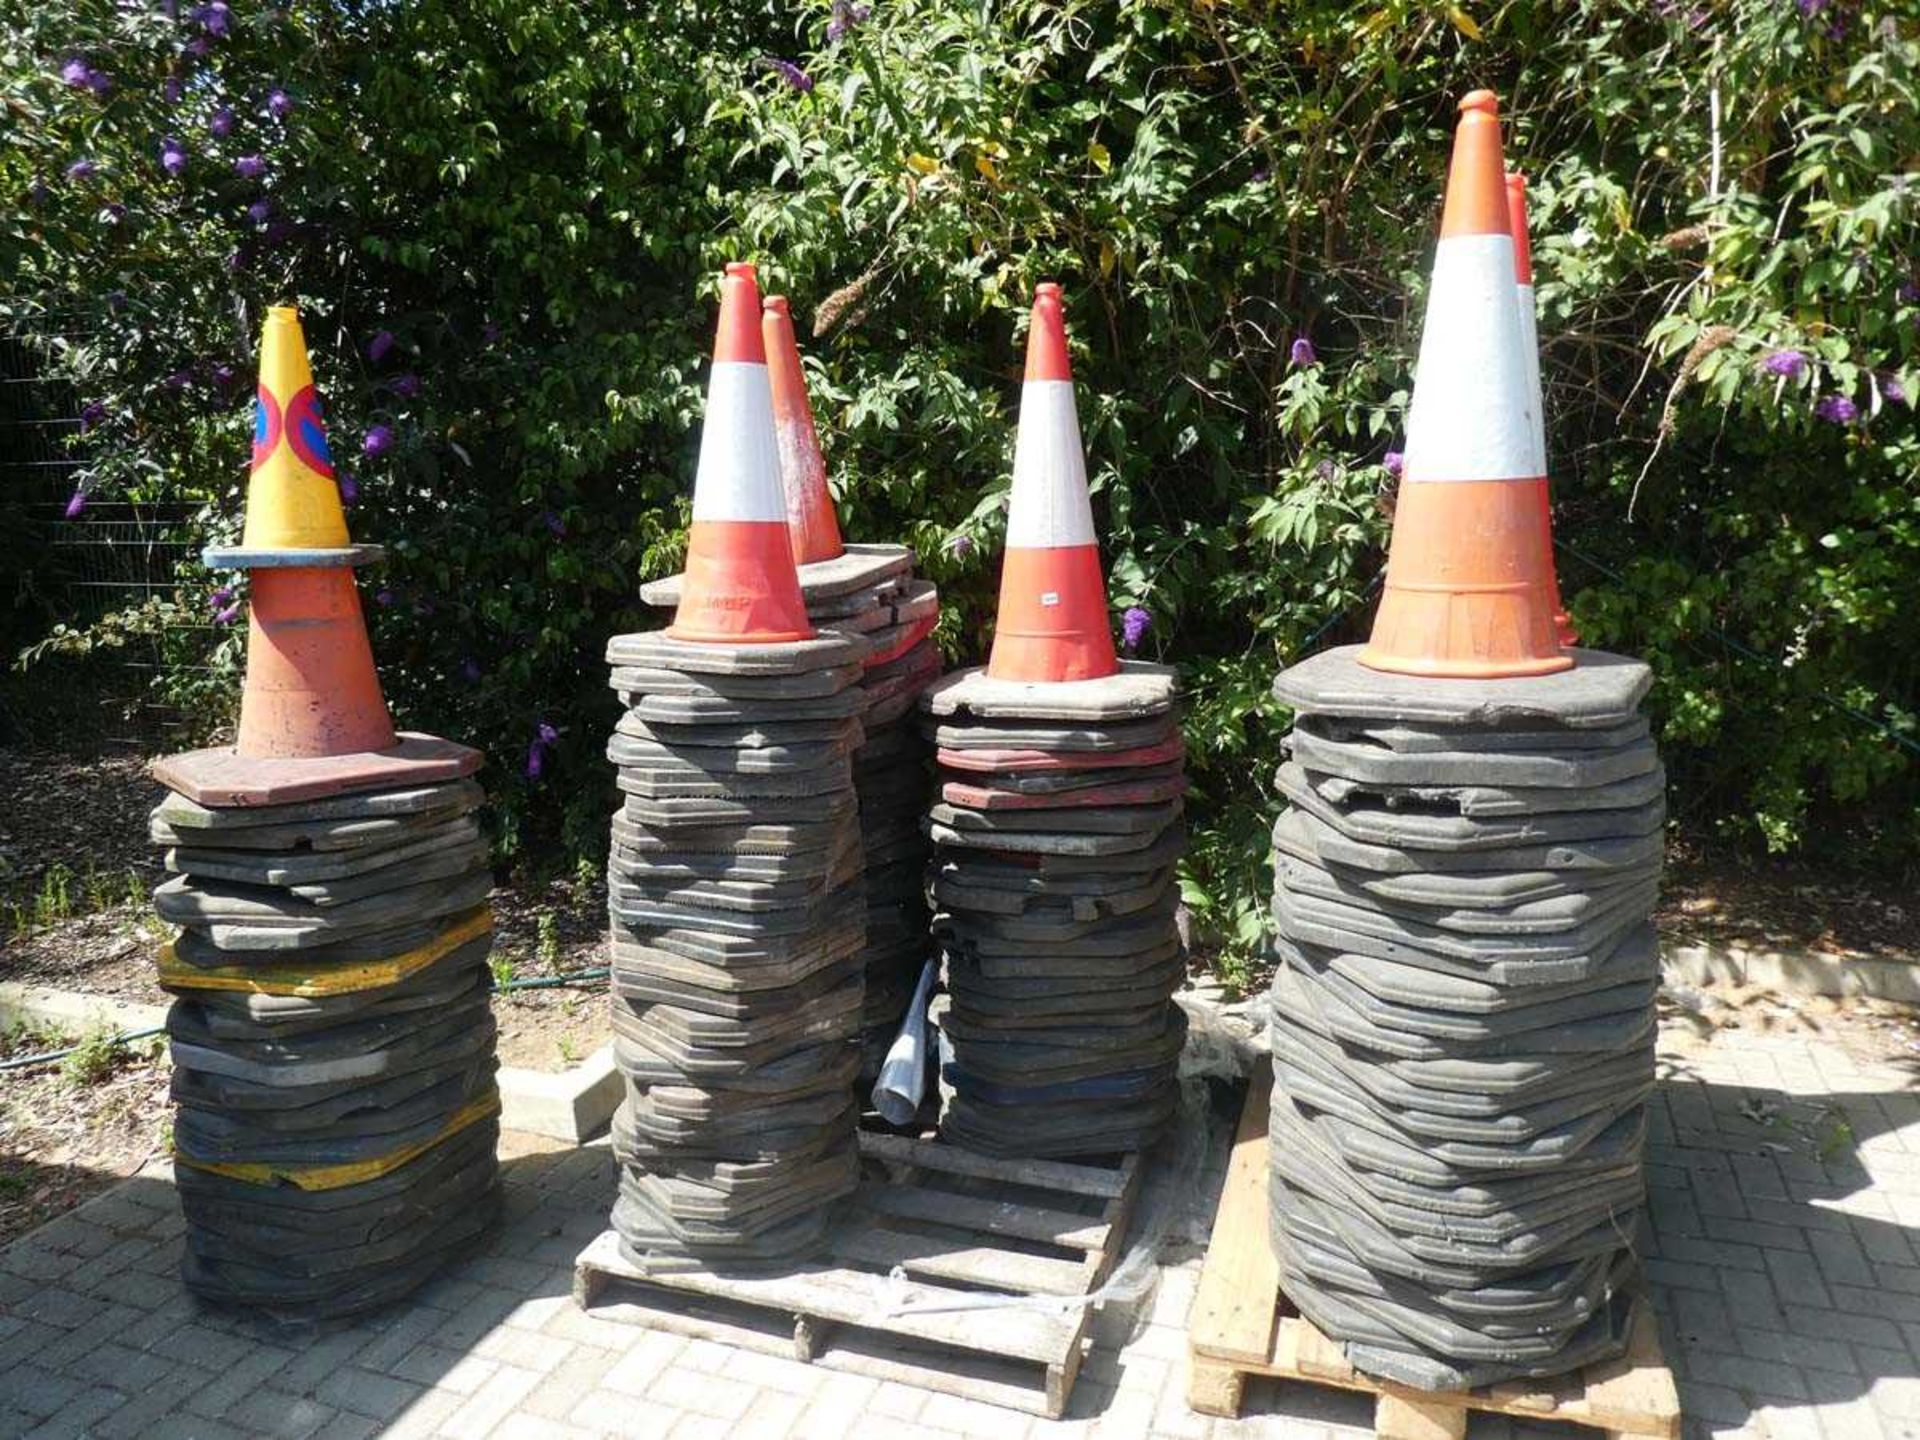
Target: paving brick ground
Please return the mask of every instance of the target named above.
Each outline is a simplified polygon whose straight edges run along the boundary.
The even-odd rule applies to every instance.
[[[1218,1145],[1180,1217],[1158,1289],[1137,1315],[1107,1314],[1066,1422],[1046,1422],[944,1396],[641,1330],[579,1313],[569,1299],[571,1259],[602,1226],[613,1183],[605,1148],[516,1155],[507,1165],[510,1220],[489,1249],[399,1309],[333,1334],[264,1333],[248,1322],[198,1311],[175,1282],[182,1228],[165,1170],[156,1168],[0,1252],[0,1435],[136,1437],[493,1437],[552,1440],[596,1435],[747,1440],[1079,1436],[1329,1440],[1370,1435],[1370,1406],[1362,1397],[1256,1381],[1240,1421],[1204,1420],[1184,1408],[1184,1321],[1224,1157]],[[1653,1202],[1646,1251],[1670,1358],[1680,1376],[1691,1435],[1764,1440],[1920,1440],[1920,1102],[1910,1073],[1855,1061],[1831,1043],[1737,1032],[1666,1048],[1650,1166]],[[1543,1440],[1589,1433],[1476,1417],[1469,1440]]]

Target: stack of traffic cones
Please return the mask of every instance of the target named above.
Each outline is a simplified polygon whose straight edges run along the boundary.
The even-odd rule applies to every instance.
[[[834,1203],[857,1184],[855,1083],[863,1000],[864,917],[861,836],[851,761],[864,736],[866,639],[815,630],[804,606],[789,538],[754,269],[737,263],[727,270],[697,478],[688,560],[672,625],[663,631],[614,637],[607,654],[625,712],[608,747],[625,798],[613,821],[610,891],[616,1055],[627,1089],[612,1135],[622,1174],[612,1221],[628,1261],[642,1267],[693,1259],[721,1268],[781,1267],[819,1247]]]
[[[1175,1070],[1185,1033],[1184,1014],[1171,1000],[1185,969],[1175,918],[1184,782],[1174,674],[1169,668],[1115,659],[1068,361],[1060,288],[1046,283],[1034,301],[996,636],[988,666],[947,677],[923,698],[936,748],[941,793],[933,809],[935,930],[944,950],[948,998],[938,1007],[942,1034],[943,1137],[991,1154],[1053,1157],[1135,1150],[1156,1136],[1176,1108]]]
[[[1280,674],[1274,694],[1298,713],[1279,783],[1290,805],[1274,830],[1279,970],[1273,988],[1272,1232],[1287,1296],[1366,1372],[1406,1384],[1446,1390],[1567,1370],[1620,1351],[1630,1302],[1653,1047],[1657,956],[1650,919],[1661,863],[1664,775],[1637,705],[1651,681],[1644,664],[1560,645],[1547,525],[1538,386],[1518,305],[1515,237],[1493,96],[1481,91],[1463,101],[1414,399],[1385,595],[1369,646],[1328,651]]]
[[[276,307],[265,324],[247,524],[240,546],[208,551],[207,565],[250,572],[251,612],[247,671],[237,745],[162,759],[153,772],[172,792],[152,814],[151,832],[174,876],[155,893],[156,910],[183,930],[161,953],[161,984],[170,992],[176,1180],[188,1223],[184,1279],[197,1294],[304,1318],[352,1313],[400,1296],[474,1243],[495,1214],[498,1113],[488,959],[492,935],[486,843],[477,824],[479,752],[425,736],[394,733],[375,673],[351,569],[379,552],[349,542],[296,311]]]
[[[914,577],[912,550],[895,544],[845,544],[840,535],[786,297],[769,296],[760,322],[769,371],[775,436],[790,539],[807,620],[821,632],[859,636],[869,646],[859,683],[868,696],[865,740],[852,759],[865,857],[867,928],[861,1076],[871,1080],[901,1019],[929,948],[923,878],[928,850],[921,823],[928,780],[927,749],[909,720],[917,697],[940,672],[940,657],[932,636],[938,617],[938,593],[931,581]],[[646,602],[672,609],[681,601],[683,577],[673,576],[641,587]]]

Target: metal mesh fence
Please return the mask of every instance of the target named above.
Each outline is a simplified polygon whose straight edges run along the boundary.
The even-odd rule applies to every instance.
[[[8,568],[14,571],[12,614],[6,632],[11,647],[0,663],[10,666],[17,651],[44,635],[56,623],[85,627],[113,612],[173,593],[175,566],[193,546],[190,502],[142,503],[107,495],[92,497],[76,517],[66,515],[81,466],[69,442],[80,429],[82,401],[69,382],[46,373],[32,347],[17,335],[0,334],[0,510],[7,518]],[[89,664],[80,702],[95,712],[88,727],[111,741],[144,745],[177,727],[181,717],[156,698],[152,682],[162,665],[164,642],[159,636],[133,636],[120,648],[96,653]],[[15,686],[31,686],[34,676],[7,676]]]

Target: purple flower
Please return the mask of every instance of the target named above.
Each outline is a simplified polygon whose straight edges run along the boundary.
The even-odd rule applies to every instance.
[[[111,77],[104,72],[94,71],[88,76],[88,88],[96,96],[104,97],[113,89],[114,83]]]
[[[394,378],[390,383],[389,387],[394,394],[404,399],[414,399],[421,391],[422,385],[418,376],[410,371]]]
[[[271,200],[267,198],[262,198],[254,201],[248,205],[246,213],[250,221],[257,225],[265,224],[271,217],[273,213],[273,205]]]
[[[88,498],[84,491],[77,488],[73,493],[65,507],[64,518],[68,520],[76,519],[84,510],[88,502]]]
[[[500,326],[489,320],[484,323],[481,331],[483,343],[489,346],[497,342],[501,334]]]
[[[1881,393],[1886,401],[1894,403],[1905,403],[1908,398],[1905,388],[1897,376],[1887,375],[1879,377]]]
[[[1398,476],[1402,473],[1404,463],[1404,456],[1402,452],[1395,450],[1389,450],[1382,457],[1382,465],[1391,475]]]
[[[234,161],[234,172],[243,179],[257,180],[265,174],[267,167],[264,157],[256,153],[241,156]]]
[[[124,290],[114,290],[107,293],[104,298],[111,313],[118,313],[127,307],[128,298]]]
[[[163,389],[176,393],[185,390],[191,382],[193,372],[184,368],[169,375],[161,382]]]
[[[359,488],[357,482],[352,475],[344,471],[336,472],[336,481],[343,505],[352,505],[358,500]]]
[[[234,589],[229,586],[221,586],[215,588],[209,595],[209,607],[217,610],[231,603],[234,598]]]
[[[226,268],[230,271],[237,271],[243,268],[246,262],[247,256],[245,249],[237,246],[228,256],[225,262]]]
[[[88,403],[79,414],[80,429],[83,434],[101,422],[107,416],[107,407],[103,402],[95,401]]]
[[[775,73],[793,90],[800,93],[809,93],[814,87],[814,78],[795,62],[771,55],[761,57],[756,63],[759,67]]]
[[[394,434],[390,426],[377,424],[368,430],[363,441],[363,452],[370,458],[376,458],[388,452],[394,443]]]
[[[1294,340],[1290,349],[1290,362],[1296,366],[1307,366],[1317,363],[1317,354],[1310,340],[1302,335]]]
[[[208,126],[210,133],[217,138],[226,138],[231,135],[235,127],[237,119],[236,113],[232,107],[223,105],[213,113],[209,121]]]
[[[395,601],[395,593],[389,588],[384,586],[376,591],[374,598],[377,604],[383,608],[391,607]]]
[[[551,510],[547,510],[542,513],[542,521],[550,532],[557,537],[563,537],[567,534],[565,522],[558,514]]]
[[[1858,416],[1858,408],[1850,398],[1836,394],[1830,394],[1820,398],[1813,411],[1820,420],[1839,425],[1851,424]]]
[[[94,176],[97,171],[97,166],[92,160],[83,158],[75,161],[66,169],[66,174],[69,179],[83,182]]]
[[[217,385],[223,388],[229,387],[235,383],[238,377],[237,371],[233,365],[226,363],[222,363],[215,366],[212,372],[212,378]]]
[[[163,82],[162,93],[163,98],[168,105],[175,105],[179,103],[184,93],[184,83],[181,77],[177,75],[169,75],[167,79]]]
[[[230,32],[231,12],[226,0],[211,0],[211,3],[197,7],[191,14],[209,36],[223,37]]]
[[[89,87],[93,72],[84,59],[75,57],[68,60],[62,68],[61,77],[64,83],[70,87],[84,89]]]
[[[544,773],[546,766],[546,747],[537,739],[529,744],[524,772],[529,780],[539,780]]]
[[[270,92],[266,102],[269,113],[276,119],[284,119],[295,107],[295,103],[290,95],[283,89],[276,87]]]
[[[275,245],[295,235],[299,228],[293,221],[282,218],[273,219],[266,225],[262,240],[266,245]]]
[[[183,45],[183,53],[192,58],[204,58],[210,53],[211,45],[208,39],[204,36],[194,36]]]
[[[557,743],[559,736],[556,728],[543,719],[536,724],[536,735],[539,743],[550,746]]]
[[[1780,349],[1770,353],[1762,360],[1762,368],[1769,374],[1786,378],[1798,378],[1807,368],[1807,358],[1802,352],[1792,349]]]
[[[1323,482],[1330,483],[1336,480],[1341,473],[1339,465],[1330,458],[1324,458],[1315,465],[1316,476]]]
[[[1125,648],[1130,651],[1135,650],[1151,626],[1152,617],[1149,611],[1139,606],[1128,607],[1123,615],[1122,626],[1122,641]]]
[[[365,352],[369,361],[378,365],[394,347],[396,339],[392,332],[382,329],[374,334],[365,347]]]
[[[478,683],[483,675],[482,667],[472,656],[464,657],[460,667],[460,673],[463,679],[470,683]]]
[[[956,534],[948,541],[948,548],[951,554],[957,558],[965,558],[974,550],[974,540],[966,534]]]
[[[160,161],[162,169],[170,176],[178,177],[184,173],[188,162],[188,153],[181,141],[174,137],[167,137],[162,141],[160,149]]]
[[[829,42],[837,45],[855,28],[867,20],[871,12],[870,5],[853,5],[847,0],[834,0],[831,17],[826,32]]]
[[[216,611],[213,617],[215,623],[222,626],[230,625],[240,616],[242,605],[236,601]]]
[[[1802,17],[1810,18],[1822,13],[1827,7],[1829,0],[1797,0],[1797,8]]]
[[[1265,184],[1271,177],[1271,172],[1269,168],[1264,166],[1252,171],[1250,178],[1254,184]]]

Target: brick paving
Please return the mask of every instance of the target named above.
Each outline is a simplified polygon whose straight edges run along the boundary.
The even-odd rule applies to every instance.
[[[1176,1440],[1322,1440],[1370,1436],[1371,1403],[1359,1396],[1256,1380],[1240,1421],[1206,1420],[1185,1409],[1184,1321],[1225,1156],[1220,1143],[1177,1221],[1158,1288],[1137,1314],[1104,1314],[1067,1420],[1049,1423],[981,1404],[643,1330],[579,1312],[570,1301],[571,1259],[602,1228],[614,1181],[605,1146],[516,1154],[507,1161],[508,1221],[489,1248],[397,1309],[333,1333],[277,1332],[195,1307],[175,1281],[182,1227],[164,1166],[155,1168],[0,1251],[0,1435],[348,1440],[365,1435],[560,1440],[591,1436],[737,1440],[1172,1437]],[[1760,1440],[1920,1440],[1920,1098],[1908,1071],[1859,1061],[1824,1040],[1725,1030],[1706,1043],[1669,1033],[1650,1155],[1651,1215],[1644,1246],[1671,1363],[1679,1375],[1690,1435]],[[1469,1440],[1547,1440],[1594,1433],[1476,1416]]]

